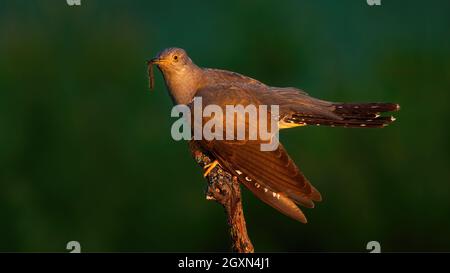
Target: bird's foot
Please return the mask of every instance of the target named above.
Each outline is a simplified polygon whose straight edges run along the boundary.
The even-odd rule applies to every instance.
[[[204,166],[203,168],[207,170],[205,171],[203,176],[205,177],[218,165],[220,166],[219,162],[217,161],[219,160],[214,160],[214,161]]]

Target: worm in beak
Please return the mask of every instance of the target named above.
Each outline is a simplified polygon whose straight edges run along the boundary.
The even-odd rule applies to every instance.
[[[149,86],[150,90],[153,90],[154,88],[154,81],[153,64],[155,63],[155,59],[152,59],[147,61],[148,70],[149,82]]]

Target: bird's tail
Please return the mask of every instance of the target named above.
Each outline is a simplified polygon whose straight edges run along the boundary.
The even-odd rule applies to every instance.
[[[398,104],[392,103],[333,103],[332,112],[337,118],[332,118],[325,116],[306,116],[303,114],[294,114],[289,117],[289,122],[298,124],[315,125],[323,125],[335,127],[335,126],[346,127],[369,128],[377,128],[384,127],[396,120],[392,115],[383,115],[383,113],[397,111],[401,108]]]

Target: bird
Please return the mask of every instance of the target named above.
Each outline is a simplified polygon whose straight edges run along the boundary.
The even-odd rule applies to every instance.
[[[382,128],[395,121],[394,117],[385,113],[398,111],[401,107],[396,103],[373,102],[369,103],[352,103],[332,102],[312,97],[303,90],[293,87],[278,87],[270,86],[256,79],[234,72],[226,70],[200,67],[195,64],[183,48],[170,47],[161,51],[152,59],[147,62],[150,78],[150,88],[154,88],[153,65],[156,65],[162,74],[172,102],[176,105],[185,105],[191,107],[195,98],[202,98],[203,105],[218,105],[222,107],[229,105],[279,105],[277,120],[279,129],[284,130],[302,126],[317,126],[322,125],[334,127],[371,128]],[[315,208],[315,202],[323,201],[320,193],[303,174],[289,155],[281,143],[272,151],[261,151],[260,146],[261,140],[250,140],[246,138],[242,140],[191,140],[212,156],[213,162],[205,166],[204,177],[218,164],[225,170],[237,177],[240,182],[262,201],[284,214],[302,223],[307,223],[307,218],[299,206],[310,208]],[[228,124],[229,127],[237,124]]]

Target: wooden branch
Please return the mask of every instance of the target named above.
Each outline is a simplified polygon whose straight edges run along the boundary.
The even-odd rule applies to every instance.
[[[223,206],[227,216],[227,221],[230,231],[233,251],[241,253],[254,253],[254,248],[250,239],[247,233],[246,224],[241,199],[240,185],[237,179],[237,177],[222,169],[221,165],[217,165],[207,176],[208,183],[206,191],[206,200],[214,200]],[[197,147],[192,151],[196,161],[202,167],[212,162],[212,159]],[[191,149],[193,148],[191,142]]]

